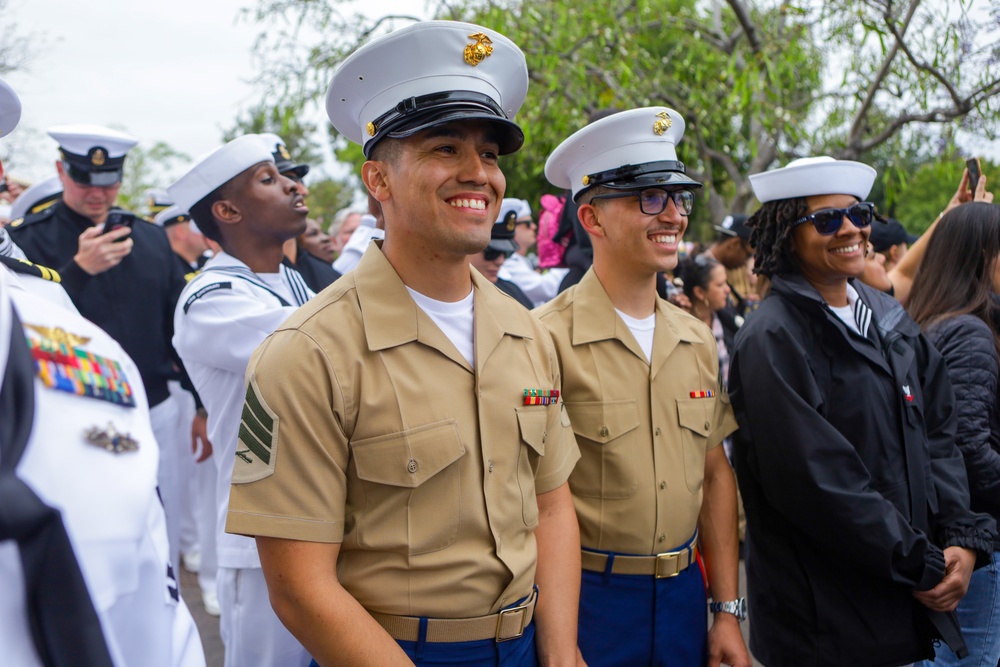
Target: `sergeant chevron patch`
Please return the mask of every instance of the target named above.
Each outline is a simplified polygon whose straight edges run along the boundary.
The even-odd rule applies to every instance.
[[[252,375],[248,384],[240,425],[232,478],[232,483],[250,483],[273,475],[278,441],[278,415],[271,410],[261,396],[255,377]]]

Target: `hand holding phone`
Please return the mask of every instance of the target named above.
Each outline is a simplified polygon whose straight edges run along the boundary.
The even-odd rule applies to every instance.
[[[979,159],[974,157],[975,158],[969,158],[966,162],[966,166],[968,170],[969,178],[969,187],[974,199],[978,183],[981,175]]]
[[[131,229],[136,219],[135,214],[129,212],[117,210],[114,210],[109,213],[104,225],[103,235],[124,227]],[[116,243],[124,241],[129,236],[127,235],[115,240]]]

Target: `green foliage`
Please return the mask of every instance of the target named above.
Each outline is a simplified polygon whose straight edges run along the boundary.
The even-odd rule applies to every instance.
[[[1000,23],[972,19],[973,0],[910,0],[905,3],[876,0],[609,0],[587,3],[564,0],[443,0],[426,5],[432,16],[480,23],[508,36],[525,51],[531,82],[527,99],[517,119],[527,136],[524,149],[502,159],[509,194],[536,203],[541,193],[554,191],[544,178],[544,162],[552,150],[599,109],[662,105],[677,109],[688,126],[677,153],[691,175],[705,184],[691,220],[691,238],[711,237],[710,225],[731,211],[747,211],[754,204],[748,176],[804,155],[828,154],[841,158],[871,160],[885,177],[874,193],[884,211],[903,207],[910,176],[943,153],[958,128],[992,138],[1000,127],[1000,82],[992,59]],[[253,19],[267,24],[257,50],[265,64],[260,84],[294,109],[323,99],[333,69],[349,53],[372,37],[403,26],[420,17],[393,15],[373,19],[350,14],[345,0],[259,0]],[[338,159],[357,167],[364,161],[360,149],[332,133]]]
[[[310,184],[307,202],[310,212],[309,217],[317,220],[323,229],[331,222],[336,212],[352,203],[355,193],[355,188],[350,182],[332,179],[324,179]]]
[[[227,142],[245,134],[273,133],[281,137],[296,163],[315,165],[322,162],[322,157],[314,139],[317,129],[316,124],[308,120],[299,105],[271,105],[261,102],[245,111],[236,119],[233,126],[224,132],[223,141]]]
[[[145,192],[151,188],[163,188],[174,180],[173,173],[178,165],[183,165],[189,161],[191,157],[175,150],[164,142],[160,141],[147,150],[140,145],[131,148],[125,161],[122,185],[119,191],[118,204],[130,210],[142,213],[147,211]]]
[[[965,157],[953,152],[941,159],[922,164],[909,174],[900,185],[900,192],[897,202],[889,213],[899,220],[912,234],[921,234],[935,220],[954,195],[960,182],[965,166]],[[988,180],[986,185],[991,191],[995,189],[991,182],[991,177],[1000,176],[1000,164],[981,158],[981,170]]]

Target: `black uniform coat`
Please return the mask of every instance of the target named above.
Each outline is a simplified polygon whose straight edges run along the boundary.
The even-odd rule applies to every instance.
[[[513,298],[529,310],[533,309],[533,303],[515,283],[499,278],[498,278],[495,284],[501,290]]]
[[[123,347],[139,369],[151,408],[169,397],[167,382],[173,375],[173,353],[171,343],[174,306],[186,282],[163,229],[138,217],[132,228],[133,249],[118,266],[91,277],[72,260],[78,249],[78,236],[92,225],[92,221],[74,212],[64,202],[60,201],[44,211],[26,216],[23,221],[10,229],[11,237],[32,262],[58,269],[63,286],[82,315],[102,328]]]
[[[854,667],[899,665],[934,656],[928,611],[912,597],[912,591],[933,588],[944,576],[943,547],[956,545],[978,550],[980,559],[990,552],[995,525],[989,516],[971,513],[964,464],[955,443],[955,400],[942,358],[895,300],[852,279],[851,283],[874,312],[868,339],[851,332],[803,277],[775,276],[769,296],[738,332],[731,368],[729,391],[740,427],[734,443],[734,461],[747,515],[747,564],[752,653],[768,667],[849,666]]]

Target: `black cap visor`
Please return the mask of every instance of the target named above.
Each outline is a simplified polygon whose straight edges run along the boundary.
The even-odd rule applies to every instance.
[[[508,253],[514,253],[519,249],[519,245],[514,239],[492,239],[488,245],[489,249],[499,252]]]
[[[450,123],[466,121],[485,121],[493,125],[500,155],[511,154],[520,149],[524,142],[524,134],[519,126],[507,118],[493,100],[486,95],[465,91],[455,91],[447,93],[439,93],[405,100],[374,122],[375,136],[364,146],[365,157],[370,157],[371,151],[378,142],[385,137],[406,138],[425,130]]]
[[[63,164],[66,172],[74,182],[80,185],[90,187],[111,187],[120,183],[122,179],[122,168],[110,170],[93,171],[82,169],[64,160]]]
[[[574,201],[578,201],[585,192],[598,185],[615,190],[638,190],[654,187],[664,188],[669,190],[680,189],[700,189],[702,184],[686,176],[684,164],[675,160],[635,165],[625,165],[616,169],[589,175],[587,186],[574,196]]]

